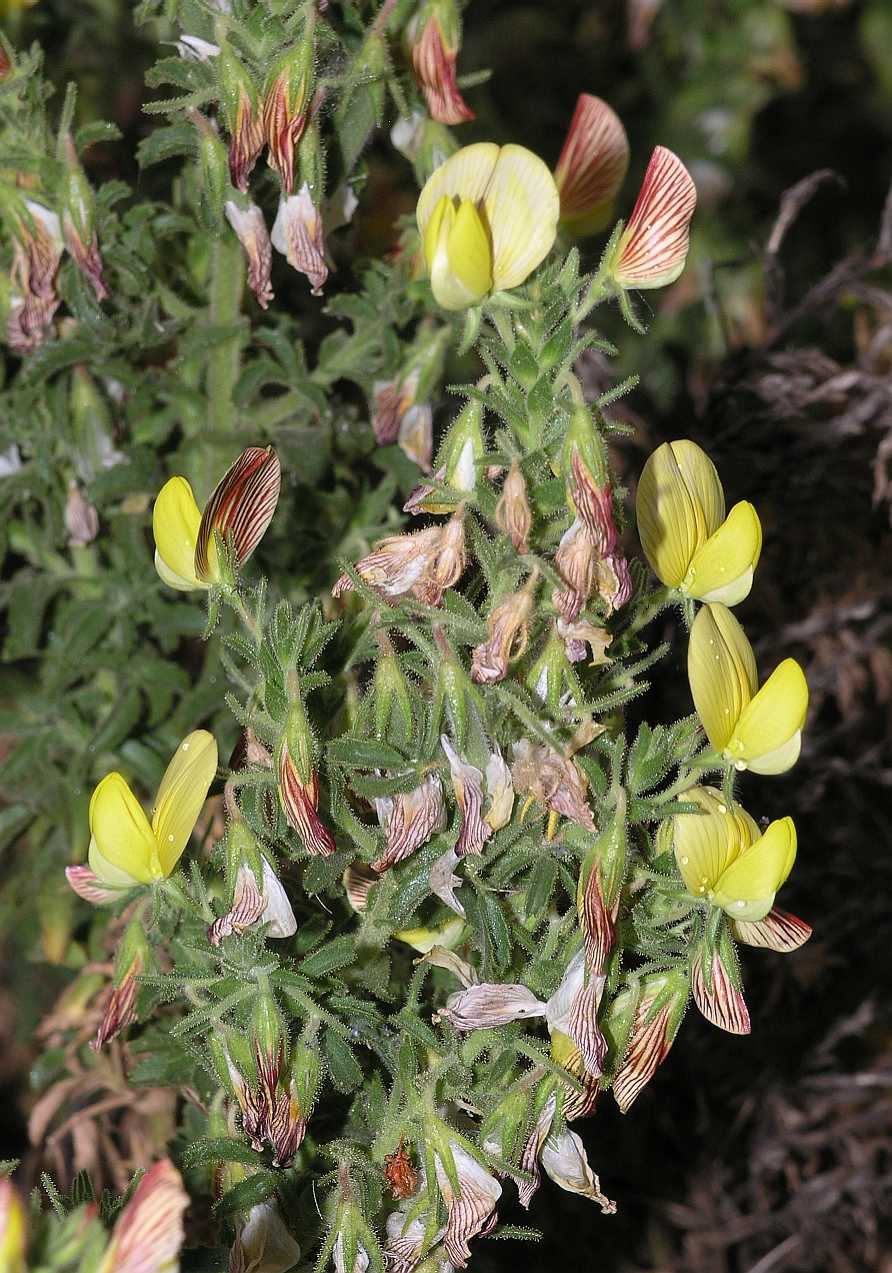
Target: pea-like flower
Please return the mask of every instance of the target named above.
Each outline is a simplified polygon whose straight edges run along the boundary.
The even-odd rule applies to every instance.
[[[257,546],[271,521],[278,499],[281,481],[280,462],[272,448],[248,447],[222,478],[202,513],[198,508],[190,483],[181,476],[172,477],[160,491],[153,510],[153,530],[156,546],[155,567],[162,580],[170,586],[183,591],[210,587],[223,581],[214,532],[229,541],[236,569],[241,567]]]
[[[729,807],[718,790],[706,787],[696,787],[684,793],[684,799],[697,805],[701,812],[675,814],[672,826],[675,857],[686,886],[692,895],[706,899],[735,919],[746,921],[762,920],[769,914],[777,891],[787,878],[795,861],[797,842],[795,826],[790,817],[774,820],[763,833],[752,817],[737,804]]]
[[[66,872],[70,884],[81,896],[94,903],[112,899],[115,890],[124,890],[166,878],[172,873],[191,836],[217,769],[217,746],[212,734],[200,729],[188,735],[179,746],[162,779],[154,802],[151,823],[122,774],[112,771],[96,787],[89,806],[90,832],[89,867],[69,867]]]
[[[695,707],[713,748],[739,769],[748,769],[761,774],[778,774],[790,769],[798,759],[808,703],[808,687],[801,666],[791,658],[783,660],[760,689],[753,650],[741,626],[725,605],[710,602],[699,611],[691,630],[688,659],[688,674]]]
[[[169,1159],[162,1159],[146,1171],[130,1199],[117,1218],[110,1240],[98,1269],[98,1273],[132,1273],[136,1270],[144,1270],[148,1273],[176,1270],[179,1266],[179,1255],[184,1239],[183,1215],[190,1202],[179,1174]]]
[[[547,255],[555,241],[560,204],[557,186],[545,163],[532,152],[517,145],[498,146],[493,143],[479,143],[460,150],[434,171],[422,190],[417,207],[417,220],[435,300],[446,310],[459,310],[481,303],[490,293],[512,289],[522,284]]]
[[[761,523],[753,505],[745,501],[737,502],[726,517],[723,487],[714,465],[704,451],[691,440],[683,439],[662,445],[647,459],[638,485],[636,505],[639,532],[644,553],[658,578],[667,586],[699,600],[733,606],[748,596],[762,547]]]

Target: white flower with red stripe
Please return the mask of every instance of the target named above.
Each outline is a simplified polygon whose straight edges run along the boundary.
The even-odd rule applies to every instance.
[[[175,1273],[179,1266],[179,1254],[184,1238],[183,1215],[189,1203],[189,1198],[183,1187],[181,1178],[169,1159],[163,1159],[150,1168],[141,1179],[132,1197],[120,1214],[113,1229],[110,1243],[96,1273]]]
[[[651,156],[638,197],[629,220],[618,240],[607,267],[608,276],[618,289],[651,289],[665,286],[675,281],[684,268],[689,246],[690,225],[697,199],[694,182],[682,161],[668,149],[659,145]]]
[[[624,180],[629,165],[629,144],[623,124],[610,106],[600,98],[589,94],[580,94],[554,174],[560,197],[560,222],[571,234],[581,236],[597,233],[607,225],[611,217],[615,198]]]
[[[160,491],[153,510],[153,531],[156,545],[155,568],[165,583],[180,590],[208,588],[223,583],[224,576],[217,544],[217,535],[227,544],[235,570],[240,569],[260,542],[275,512],[281,486],[281,467],[273,448],[251,447],[245,450],[220,481],[202,512],[198,508],[190,483],[182,476],[172,477]]]

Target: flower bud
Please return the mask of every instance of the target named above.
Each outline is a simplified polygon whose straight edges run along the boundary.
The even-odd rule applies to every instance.
[[[299,43],[286,50],[271,67],[267,79],[263,105],[263,124],[264,136],[269,149],[268,163],[279,175],[285,196],[291,196],[294,184],[294,163],[295,149],[307,125],[307,109],[313,87],[315,53],[312,29],[308,29]]]
[[[65,165],[66,173],[63,188],[61,226],[66,246],[81,272],[90,283],[99,302],[109,295],[102,276],[103,268],[95,226],[95,197],[81,166],[71,136],[66,134],[60,141],[60,157]]]
[[[407,734],[411,733],[414,719],[409,688],[398,658],[388,640],[386,647],[383,646],[376,663],[372,692],[374,697],[376,733],[381,739],[387,734],[394,706],[398,709],[401,722]]]
[[[106,399],[98,389],[84,366],[76,365],[72,371],[69,405],[74,447],[73,461],[78,478],[85,483],[91,483],[102,470],[110,468],[123,461],[124,457],[113,445],[113,423]]]
[[[133,920],[128,926],[117,951],[114,982],[114,986],[104,1009],[104,1013],[91,1047],[97,1052],[107,1042],[136,1020],[136,999],[138,988],[137,977],[146,971],[150,964],[150,948],[141,924],[138,920]]]
[[[254,1003],[251,1032],[257,1054],[263,1058],[264,1066],[271,1070],[280,1064],[280,1059],[284,1048],[281,1015],[274,996],[268,992],[261,992]]]
[[[436,469],[444,468],[444,481],[453,489],[460,492],[471,492],[476,488],[478,467],[485,450],[482,430],[483,408],[481,402],[470,398],[445,435],[438,456]]]
[[[608,478],[608,467],[606,446],[588,407],[578,405],[572,412],[561,451],[560,470],[566,485],[567,501],[573,512],[580,515],[576,500],[576,489],[582,481],[594,489],[606,485]]]
[[[617,241],[606,267],[606,274],[617,289],[648,289],[666,286],[676,280],[684,268],[689,246],[690,225],[696,205],[697,195],[693,180],[681,160],[665,147],[658,146],[651,156],[640,191],[628,223]]]
[[[715,944],[704,938],[691,956],[691,987],[695,1003],[703,1016],[714,1025],[733,1034],[748,1034],[751,1028],[749,1015],[741,987],[739,968],[735,950],[723,924]]]
[[[613,110],[601,99],[588,94],[580,94],[555,171],[555,181],[561,196],[561,222],[572,235],[581,236],[597,233],[607,225],[611,218],[614,200],[625,177],[629,161],[629,145],[623,125]]]
[[[399,793],[392,797],[377,798],[375,802],[379,818],[386,832],[385,852],[372,864],[372,869],[380,874],[406,859],[445,826],[445,813],[442,785],[438,774],[432,773],[415,789],[407,793]]]
[[[689,996],[688,978],[677,970],[668,973],[650,974],[641,979],[641,988],[631,1025],[628,1044],[613,1080],[613,1093],[621,1112],[625,1113],[652,1077],[669,1052],[680,1025]],[[622,1006],[615,1000],[608,1017],[617,1006],[622,1013]]]
[[[407,33],[413,66],[432,118],[442,124],[455,125],[472,120],[476,117],[463,100],[456,83],[456,62],[460,41],[460,26],[458,10],[454,0],[424,0],[409,26]]]
[[[206,225],[216,233],[221,226],[226,194],[229,184],[229,169],[227,152],[212,123],[198,111],[191,111],[190,116],[198,131],[198,150],[201,185],[201,205]]]
[[[532,615],[535,584],[531,579],[529,586],[507,597],[494,608],[486,620],[490,638],[473,649],[471,675],[473,681],[483,684],[491,684],[504,679],[508,672],[509,664],[522,657],[527,645],[529,621]]]
[[[220,87],[220,103],[225,124],[230,136],[228,160],[232,184],[243,193],[247,190],[249,176],[264,145],[264,132],[262,114],[256,88],[248,72],[228,43],[223,42],[217,63]]]

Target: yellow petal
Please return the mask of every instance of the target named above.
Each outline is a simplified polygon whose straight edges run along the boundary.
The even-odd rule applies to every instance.
[[[172,872],[190,837],[217,769],[217,745],[212,735],[203,729],[188,735],[179,746],[166,771],[159,787],[153,812],[152,824],[158,844],[158,851],[163,875],[168,876]]]
[[[484,202],[492,243],[493,285],[496,290],[510,289],[522,284],[548,254],[555,241],[560,208],[560,198],[553,176],[545,163],[531,151],[515,144],[502,147],[484,196]]]
[[[170,479],[160,491],[153,508],[153,530],[156,546],[156,567],[163,580],[171,586],[184,590],[205,587],[195,573],[194,556],[201,516],[189,482],[183,477],[177,476]]]
[[[738,828],[719,793],[702,787],[696,787],[684,792],[682,799],[698,804],[702,812],[675,815],[673,822],[673,837],[676,860],[688,891],[696,896],[703,896],[712,890],[716,882],[733,860],[740,848]]]
[[[499,156],[500,147],[493,143],[478,143],[459,150],[436,169],[425,184],[418,201],[416,213],[419,231],[424,240],[429,221],[444,195],[449,196],[451,202],[456,196],[476,204],[482,200]]]
[[[728,745],[729,758],[759,773],[780,773],[791,767],[798,757],[801,732],[808,708],[808,687],[801,667],[794,659],[785,659],[775,670],[742,713]]]
[[[761,551],[762,537],[761,525],[755,509],[749,502],[743,501],[734,506],[724,522],[695,553],[682,585],[683,589],[692,596],[704,601],[720,602],[727,606],[735,605],[747,596],[751,588],[754,571]]]
[[[695,707],[713,748],[724,751],[757,687],[757,672],[752,650],[741,626],[728,609],[720,604],[706,604],[699,612],[691,628],[688,657],[688,674]]]
[[[661,445],[649,458],[643,469],[637,490],[636,505],[639,533],[643,549],[654,571],[664,584],[674,588],[681,584],[696,553],[720,524],[724,515],[724,496],[718,475],[709,457],[693,442],[684,439]]]
[[[449,950],[456,946],[465,926],[464,919],[456,917],[447,921],[438,928],[420,927],[397,931],[392,936],[411,946],[423,954],[427,954],[436,946],[442,946]]]
[[[156,840],[144,811],[121,774],[113,772],[104,778],[94,790],[89,809],[89,825],[96,847],[99,865],[104,861],[136,881],[147,883],[160,876]],[[107,882],[119,884],[123,881],[109,878]],[[100,870],[91,862],[92,868],[100,875]]]
[[[492,251],[488,234],[480,214],[472,202],[462,198],[449,231],[446,255],[448,272],[448,279],[439,278],[436,266],[431,272],[431,282],[435,297],[446,308],[464,308],[481,300],[488,294],[493,285],[492,266]],[[447,303],[441,296],[441,292],[453,301],[461,296],[461,304]]]
[[[795,860],[797,843],[795,827],[791,817],[773,821],[765,832],[730,865],[717,882],[713,899],[715,903],[735,918],[752,921],[762,919],[770,910],[776,893],[788,876]]]

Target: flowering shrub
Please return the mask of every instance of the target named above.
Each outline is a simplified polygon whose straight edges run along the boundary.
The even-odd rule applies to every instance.
[[[131,1087],[170,1087],[182,1098],[166,1151],[118,1204],[81,1178],[50,1216],[28,1218],[8,1183],[0,1194],[0,1247],[9,1268],[176,1268],[189,1193],[213,1200],[215,1251],[234,1270],[287,1270],[306,1257],[342,1271],[464,1269],[482,1238],[534,1236],[516,1221],[546,1178],[613,1213],[577,1128],[608,1097],[627,1112],[669,1053],[690,1000],[719,1029],[749,1031],[737,945],[791,951],[811,929],[774,904],[797,854],[791,818],[758,824],[734,798],[738,771],[777,775],[797,762],[809,696],[800,666],[788,659],[763,680],[733,608],[757,583],[762,527],[751,503],[730,508],[710,458],[684,438],[654,452],[637,487],[638,554],[611,466],[609,405],[631,382],[590,403],[574,370],[586,350],[612,351],[591,323],[597,306],[614,303],[640,333],[633,293],[671,284],[683,271],[697,194],[682,159],[656,148],[627,221],[616,224],[593,271],[581,267],[588,235],[609,225],[629,160],[624,128],[607,103],[583,94],[555,169],[516,141],[459,146],[447,127],[473,118],[457,76],[459,15],[450,0],[374,5],[144,2],[142,18],[178,20],[180,38],[149,76],[179,93],[147,108],[168,120],[140,143],[140,164],[175,174],[151,201],[118,181],[90,189],[83,155],[109,128],[75,124],[72,89],[51,132],[37,54],[7,50],[0,100],[8,277],[5,336],[17,369],[6,388],[3,487],[11,561],[6,656],[40,658],[39,682],[15,693],[16,745],[4,768],[4,835],[33,845],[43,954],[75,972],[70,1032],[79,1053],[91,1000],[94,1064],[118,1048]],[[362,217],[369,169],[363,152],[390,99],[401,117],[390,136],[413,164],[421,192],[393,250],[331,296],[339,242]],[[669,650],[647,641],[651,619],[674,606],[687,633],[692,715],[632,729],[625,714]],[[115,958],[97,987],[89,953]]]

